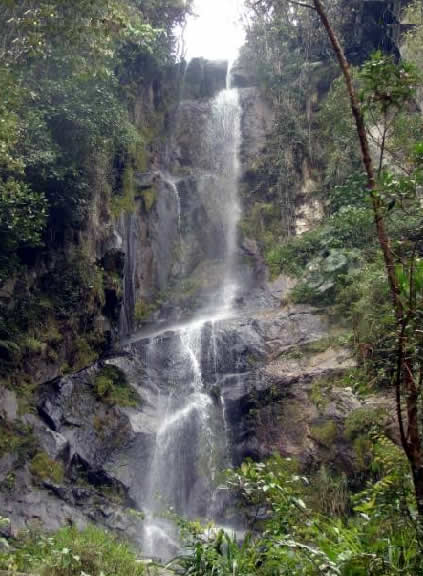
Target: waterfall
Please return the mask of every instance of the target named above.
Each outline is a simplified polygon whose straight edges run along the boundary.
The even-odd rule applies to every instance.
[[[206,194],[220,224],[220,231],[224,238],[223,273],[220,284],[214,297],[213,314],[195,318],[187,323],[166,330],[174,344],[171,350],[172,374],[171,381],[161,381],[161,393],[156,409],[157,428],[144,505],[146,516],[144,531],[144,554],[164,559],[171,557],[179,548],[174,526],[162,515],[167,509],[188,518],[209,517],[214,499],[216,471],[226,465],[227,438],[224,405],[220,394],[212,396],[204,380],[204,368],[216,374],[219,350],[215,340],[219,319],[230,314],[238,293],[237,276],[237,230],[241,211],[238,191],[240,171],[239,153],[241,138],[241,115],[238,91],[230,87],[230,73],[228,73],[227,86],[213,100],[204,136],[204,146],[208,155],[209,170],[207,176],[200,179],[201,186],[200,193]],[[150,336],[148,347],[161,357],[162,337],[157,334]]]
[[[224,278],[223,285],[222,303],[225,308],[231,308],[236,297],[238,289],[236,276],[237,254],[237,233],[241,210],[240,209],[238,190],[240,171],[239,153],[240,141],[240,108],[238,90],[227,88],[218,95],[215,101],[214,113],[216,124],[222,124],[216,132],[216,143],[222,147],[220,151],[222,159],[221,165],[217,164],[216,168],[220,171],[220,185],[224,195],[222,203],[222,218],[225,236]]]
[[[209,155],[212,170],[211,177],[202,182],[207,188],[207,193],[211,195],[219,216],[225,241],[224,270],[222,285],[215,304],[218,308],[229,311],[233,305],[238,291],[237,278],[237,233],[241,212],[239,196],[240,162],[239,156],[241,141],[241,110],[238,89],[230,87],[231,76],[229,65],[226,80],[226,88],[217,94],[212,103],[212,109],[206,133],[207,144],[206,149]]]

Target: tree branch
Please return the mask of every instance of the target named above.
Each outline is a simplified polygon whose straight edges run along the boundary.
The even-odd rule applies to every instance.
[[[313,5],[299,1],[295,0],[287,0],[289,4],[299,5],[297,6],[303,7],[314,10],[316,9]]]
[[[365,167],[368,181],[368,187],[371,197],[375,223],[377,231],[378,240],[383,253],[386,272],[388,277],[395,315],[398,322],[401,322],[403,315],[403,306],[400,299],[400,291],[395,270],[395,263],[391,247],[390,239],[386,232],[383,216],[381,200],[377,191],[377,184],[366,129],[364,118],[353,84],[351,70],[342,47],[330,23],[323,4],[321,0],[313,0],[315,8],[326,30],[344,76],[351,103],[352,112],[355,120],[360,143],[363,163]]]
[[[288,0],[286,1],[290,4],[293,4],[298,6],[310,9],[315,10],[315,7],[313,5],[297,0]],[[258,0],[253,4],[253,8],[255,8],[260,5],[263,1],[264,0]]]

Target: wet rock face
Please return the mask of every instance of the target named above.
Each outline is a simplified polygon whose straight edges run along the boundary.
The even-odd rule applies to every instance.
[[[258,88],[253,87],[249,87],[240,90],[240,99],[243,112],[242,119],[242,137],[241,158],[242,164],[245,170],[254,165],[258,155],[265,149],[268,136],[271,134],[273,127],[275,118],[270,106],[263,98]]]
[[[307,308],[290,311],[267,313],[241,323],[237,322],[218,329],[216,334],[218,357],[216,372],[211,379],[220,391],[229,430],[232,463],[239,466],[246,457],[261,459],[268,457],[276,450],[284,455],[297,458],[306,466],[314,466],[327,457],[327,448],[314,440],[312,436],[312,429],[316,422],[323,424],[333,418],[339,423],[341,432],[337,438],[333,438],[333,453],[342,454],[340,469],[347,469],[351,464],[351,453],[342,434],[343,421],[348,414],[360,404],[350,392],[332,391],[332,404],[323,415],[314,404],[311,398],[312,384],[314,380],[335,375],[354,365],[349,352],[345,350],[328,349],[324,353],[310,354],[306,351],[307,345],[322,338],[327,329],[326,319]],[[291,353],[299,358],[290,359]]]
[[[141,464],[147,461],[148,442],[144,440],[150,433],[144,418],[142,427],[138,421],[138,410],[134,408],[123,408],[106,404],[98,398],[94,390],[94,379],[105,364],[98,364],[75,375],[58,379],[42,387],[38,403],[38,414],[27,414],[19,425],[31,434],[31,451],[24,462],[20,462],[19,454],[5,455],[0,460],[0,512],[11,520],[13,531],[32,526],[54,531],[70,521],[80,527],[93,522],[123,533],[138,542],[141,529],[141,521],[135,510],[137,504],[131,489],[134,475],[142,477],[146,473]],[[31,467],[31,459],[35,453],[44,453],[49,460],[44,477],[35,477]],[[117,472],[113,466],[115,455],[121,451],[133,461],[130,475],[126,474],[122,461]],[[52,461],[64,471],[64,481],[54,480],[48,475]]]
[[[401,10],[404,3],[400,0],[360,0],[355,8],[350,26],[345,31],[345,35],[347,39],[347,52],[350,59],[354,64],[360,64],[364,61],[369,58],[372,53],[377,50],[381,50],[387,53],[392,53],[395,57],[399,56],[399,50],[401,26],[400,22]]]
[[[220,90],[225,89],[228,65],[228,61],[212,61],[201,58],[194,58],[189,63],[185,72],[183,90],[183,99],[194,99],[211,98]]]
[[[241,307],[233,318],[201,323],[198,328],[166,328],[150,336],[140,334],[113,356],[75,375],[63,377],[45,385],[40,392],[37,414],[24,417],[41,449],[53,460],[62,463],[65,474],[63,482],[56,484],[50,480],[35,482],[28,462],[24,467],[17,466],[16,458],[4,457],[0,460],[0,513],[10,517],[15,528],[37,522],[49,529],[56,529],[70,519],[79,526],[92,521],[124,533],[141,546],[142,523],[134,510],[143,511],[148,507],[157,446],[165,450],[170,436],[163,436],[161,412],[171,401],[177,410],[190,416],[186,426],[175,428],[175,434],[181,434],[179,451],[170,451],[166,472],[156,477],[164,479],[163,489],[172,485],[174,475],[184,478],[181,491],[164,495],[175,499],[176,507],[194,516],[225,515],[211,489],[208,470],[238,465],[247,457],[264,459],[276,451],[299,460],[307,471],[326,463],[342,472],[354,469],[352,448],[344,433],[345,422],[351,412],[363,406],[350,390],[316,385],[344,372],[355,365],[348,350],[327,343],[328,326],[326,317],[310,307],[279,308],[277,304],[289,288],[288,280],[282,279],[251,295],[248,305],[254,305],[254,310]],[[97,375],[108,363],[120,369],[140,399],[135,407],[122,407],[105,403],[96,394],[94,384]],[[208,431],[213,437],[213,450],[197,440],[208,436],[197,432],[204,425],[200,403],[206,402]],[[201,374],[201,402],[189,405],[195,396],[186,396],[186,386],[196,381]],[[12,398],[7,402],[9,418],[15,418]],[[15,486],[5,489],[5,482],[12,472]],[[214,462],[205,461],[212,453]],[[193,363],[192,352],[198,361]]]

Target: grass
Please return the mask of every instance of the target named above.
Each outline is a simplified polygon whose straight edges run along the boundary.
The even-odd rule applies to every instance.
[[[12,565],[15,572],[23,572],[45,576],[80,576],[85,574],[92,576],[142,576],[144,572],[144,567],[128,544],[99,528],[90,526],[80,532],[74,527],[63,528],[49,537],[41,535],[31,535],[13,552],[0,555],[0,568],[8,569]]]
[[[41,482],[49,480],[57,484],[62,484],[64,477],[64,469],[62,463],[51,459],[46,452],[39,452],[33,457],[30,467],[31,474],[36,482]]]
[[[77,372],[88,366],[92,364],[97,360],[98,356],[97,352],[93,349],[87,339],[81,336],[75,338],[74,343],[74,347],[72,363],[72,371]]]
[[[29,427],[8,422],[0,418],[0,458],[7,453],[17,454],[20,458],[25,459],[27,455],[33,453],[36,448],[36,441]]]

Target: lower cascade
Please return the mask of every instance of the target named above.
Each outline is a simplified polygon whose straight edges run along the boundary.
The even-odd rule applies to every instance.
[[[238,291],[237,276],[237,227],[240,216],[238,189],[240,170],[241,111],[238,90],[229,88],[230,72],[228,72],[227,88],[217,94],[211,105],[211,112],[205,131],[203,144],[210,168],[199,176],[200,193],[208,195],[219,233],[223,236],[224,248],[222,254],[223,271],[217,291],[211,296],[206,314],[200,312],[186,324],[150,338],[145,345],[145,367],[154,369],[156,355],[162,356],[169,335],[173,343],[167,380],[160,380],[155,417],[157,430],[151,464],[149,469],[144,507],[146,517],[143,536],[143,551],[146,556],[168,559],[177,552],[179,546],[175,527],[166,517],[167,510],[188,518],[210,518],[216,515],[216,474],[228,463],[225,451],[227,441],[222,398],[213,393],[213,385],[203,379],[203,363],[207,363],[209,374],[216,370],[218,360],[215,333],[216,321],[231,316]],[[178,222],[181,222],[180,205],[178,197]],[[215,241],[222,243],[222,237]]]
[[[219,427],[216,422],[221,416],[211,397],[207,392],[203,381],[201,365],[202,345],[201,339],[203,324],[198,326],[182,328],[177,334],[175,355],[172,359],[173,382],[167,383],[168,391],[159,396],[156,415],[158,426],[153,456],[148,479],[147,497],[145,505],[147,516],[144,531],[144,554],[167,558],[177,550],[176,537],[171,523],[159,518],[168,508],[178,514],[190,517],[207,516],[217,467],[219,463],[223,463],[224,454],[219,453]],[[148,343],[149,353],[154,355],[155,348],[160,348],[162,343],[160,337]]]

